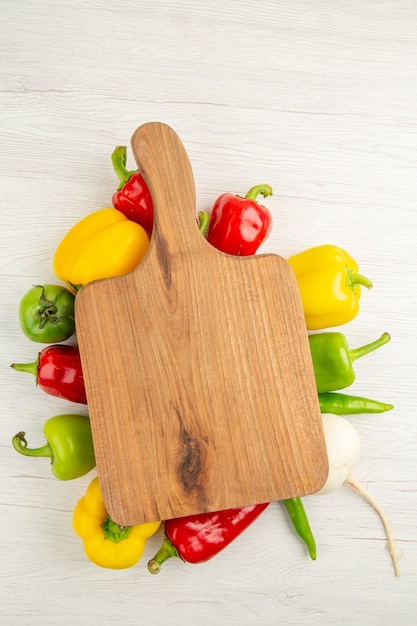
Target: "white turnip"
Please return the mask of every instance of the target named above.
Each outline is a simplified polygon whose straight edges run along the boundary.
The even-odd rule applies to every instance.
[[[322,419],[329,464],[329,472],[327,480],[325,484],[317,493],[317,495],[323,495],[331,492],[339,488],[346,480],[353,468],[359,456],[361,446],[359,434],[354,426],[345,418],[341,416],[324,412]]]
[[[324,433],[329,463],[329,473],[325,485],[315,495],[323,495],[335,490],[345,483],[355,490],[374,508],[383,523],[387,540],[387,545],[394,567],[395,575],[399,576],[398,558],[395,550],[393,537],[389,523],[383,511],[379,505],[369,493],[351,474],[360,453],[360,437],[355,427],[345,418],[339,415],[327,413],[322,415]]]

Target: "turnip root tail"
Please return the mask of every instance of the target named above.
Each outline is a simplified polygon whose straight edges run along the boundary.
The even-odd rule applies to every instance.
[[[359,493],[375,510],[379,516],[383,524],[385,530],[387,541],[387,547],[391,557],[395,574],[398,578],[400,575],[398,560],[398,556],[395,549],[394,540],[389,522],[381,507],[365,488],[358,482],[352,474],[350,474],[345,481],[348,485]]]

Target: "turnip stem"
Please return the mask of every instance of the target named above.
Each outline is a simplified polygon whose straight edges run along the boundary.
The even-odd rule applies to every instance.
[[[400,575],[398,560],[398,556],[395,549],[394,540],[389,522],[384,512],[380,506],[363,485],[360,484],[354,476],[350,474],[345,481],[349,486],[355,490],[372,506],[379,516],[381,520],[385,530],[387,541],[387,547],[391,557],[394,569],[395,576],[399,577]]]

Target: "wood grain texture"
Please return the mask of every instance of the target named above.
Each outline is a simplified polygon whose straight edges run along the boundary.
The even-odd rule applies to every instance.
[[[76,298],[76,323],[94,439],[98,473],[104,500],[112,518],[123,526],[305,495],[318,490],[325,482],[329,470],[303,313],[297,284],[288,263],[277,255],[234,257],[221,253],[206,242],[197,229],[194,181],[191,165],[182,142],[173,129],[162,123],[148,123],[136,130],[131,143],[140,169],[150,188],[154,204],[155,223],[149,250],[143,262],[128,275],[87,284]]]
[[[415,626],[417,611],[417,423],[416,416],[417,338],[416,209],[417,187],[417,5],[415,0],[299,0],[246,0],[201,2],[197,0],[47,0],[3,0],[0,24],[0,211],[0,404],[0,623],[9,626],[82,626],[123,624],[127,626],[237,626]],[[47,418],[64,412],[87,413],[87,409],[44,395],[31,378],[10,369],[13,361],[34,361],[40,346],[31,344],[21,333],[16,313],[20,297],[32,284],[53,280],[52,254],[65,232],[87,213],[109,205],[116,186],[110,155],[115,145],[127,145],[137,124],[156,119],[167,122],[181,135],[193,165],[198,210],[209,210],[218,194],[227,191],[244,195],[253,184],[270,183],[275,193],[268,201],[275,225],[262,251],[287,257],[307,247],[329,242],[346,247],[373,281],[374,289],[362,295],[360,314],[342,330],[352,345],[360,345],[388,330],[392,341],[378,353],[356,362],[357,378],[350,392],[394,403],[394,411],[376,416],[352,416],[363,445],[355,473],[378,500],[390,520],[400,558],[401,578],[394,578],[382,528],[374,511],[346,486],[325,497],[308,496],[303,500],[317,543],[317,561],[311,562],[279,503],[272,503],[257,521],[225,551],[207,563],[192,567],[172,558],[158,576],[149,576],[145,565],[162,543],[163,530],[148,541],[141,563],[127,571],[102,570],[89,563],[70,525],[73,508],[95,474],[63,484],[52,477],[48,463],[19,457],[9,444],[12,436],[23,428],[33,444],[43,445],[42,425]],[[136,168],[130,153],[129,169]]]

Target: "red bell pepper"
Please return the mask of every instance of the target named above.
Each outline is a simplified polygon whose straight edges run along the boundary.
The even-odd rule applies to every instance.
[[[50,395],[81,404],[87,404],[86,394],[80,356],[78,347],[67,345],[53,345],[45,348],[40,352],[36,361],[32,363],[21,364],[15,363],[11,365],[13,369],[33,374],[36,379],[36,383],[42,390]]]
[[[216,248],[226,253],[233,255],[247,256],[255,254],[258,248],[268,237],[272,228],[272,217],[270,211],[255,200],[259,194],[265,197],[272,195],[272,189],[267,185],[259,185],[251,188],[244,198],[230,193],[225,193],[218,197],[213,206],[206,239]]]
[[[147,232],[150,236],[153,228],[153,204],[151,195],[147,186],[142,176],[138,170],[128,171],[126,167],[126,146],[117,146],[112,154],[112,161],[114,169],[120,181],[118,189],[112,196],[112,201],[113,207],[123,213],[128,219],[141,225]]]
[[[159,572],[162,564],[171,557],[178,557],[186,562],[194,564],[205,562],[213,557],[226,547],[238,536],[265,510],[269,503],[265,503],[208,513],[198,514],[165,521],[165,538],[158,552],[148,563],[148,570],[154,574]]]

